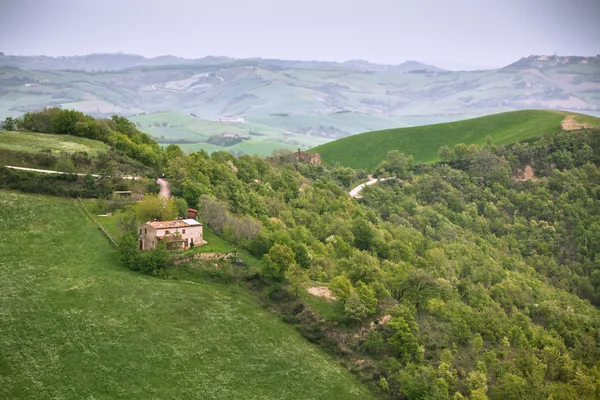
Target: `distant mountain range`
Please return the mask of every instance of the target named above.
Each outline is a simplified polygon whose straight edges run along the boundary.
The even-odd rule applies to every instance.
[[[0,66],[8,66],[33,70],[70,70],[93,71],[115,71],[133,67],[146,66],[193,65],[201,66],[225,64],[241,61],[248,61],[255,64],[278,66],[282,68],[304,68],[308,69],[339,66],[364,71],[403,73],[415,70],[439,71],[443,69],[431,65],[427,65],[416,61],[408,61],[398,65],[390,65],[376,64],[363,60],[352,60],[341,63],[335,62],[313,61],[302,61],[254,58],[246,59],[237,59],[226,57],[218,57],[210,56],[198,59],[188,59],[170,55],[148,58],[138,55],[117,53],[109,54],[93,54],[81,56],[64,56],[58,57],[42,56],[20,56],[0,54]]]
[[[367,131],[451,121],[513,110],[534,108],[567,110],[600,116],[600,57],[529,56],[503,68],[477,71],[449,71],[412,60],[396,66],[376,64],[361,60],[343,62],[301,61],[253,58],[206,57],[199,59],[185,59],[173,56],[150,58],[126,54],[93,54],[88,56],[62,57],[0,55],[0,118],[48,106],[71,107],[100,117],[117,113],[134,118],[147,131],[164,142],[191,143],[188,149],[208,148],[206,134],[234,133],[247,138],[240,151],[268,152],[277,147],[309,147],[329,140]],[[214,120],[231,117],[242,118],[244,123],[226,124]]]

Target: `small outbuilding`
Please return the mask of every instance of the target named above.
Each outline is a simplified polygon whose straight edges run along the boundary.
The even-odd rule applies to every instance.
[[[195,246],[199,246],[205,244],[203,237],[203,227],[201,223],[194,219],[180,219],[182,220],[160,221],[147,222],[138,228],[139,244],[139,250],[150,250],[155,248],[160,241],[165,241],[168,250],[184,250]]]

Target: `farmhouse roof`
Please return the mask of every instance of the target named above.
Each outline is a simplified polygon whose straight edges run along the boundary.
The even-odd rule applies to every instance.
[[[156,229],[179,228],[184,228],[190,226],[201,226],[202,224],[196,220],[190,219],[184,219],[182,220],[161,221],[157,221],[147,222],[146,224]]]

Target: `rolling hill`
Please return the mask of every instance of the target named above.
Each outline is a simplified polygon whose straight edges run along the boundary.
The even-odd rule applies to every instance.
[[[388,151],[398,150],[407,155],[413,155],[417,162],[432,162],[437,160],[439,148],[445,145],[452,147],[459,143],[482,145],[489,134],[497,145],[506,144],[560,131],[563,121],[575,121],[574,128],[579,124],[587,126],[600,126],[600,119],[588,116],[561,111],[539,110],[524,110],[498,114],[455,122],[388,130],[369,132],[341,139],[313,148],[311,151],[320,153],[323,160],[329,163],[338,163],[349,167],[371,171],[385,158]]]
[[[187,150],[200,149],[266,154],[277,148],[306,148],[361,132],[453,121],[514,110],[531,109],[560,109],[600,116],[600,57],[530,56],[501,69],[480,71],[446,71],[424,64],[409,62],[396,66],[378,65],[359,60],[340,63],[260,59],[235,59],[218,57],[190,60],[167,56],[150,59],[137,56],[118,54],[60,58],[0,56],[0,119],[52,105],[79,110],[97,116],[108,116],[115,113],[130,117],[139,116],[142,124],[165,123],[164,114],[171,114],[168,120],[181,120],[192,116],[207,123],[168,123],[168,129],[149,128],[164,144],[179,143],[185,138]],[[249,144],[232,147],[213,146],[204,139],[210,132],[225,133],[234,127],[209,124],[222,117],[242,117],[246,121],[235,128],[244,134],[257,133]],[[154,119],[143,115],[160,115]]]
[[[33,132],[17,131],[1,131],[0,136],[0,150],[15,151],[31,153],[36,153],[43,150],[49,150],[52,154],[83,152],[93,155],[109,150],[109,146],[101,142],[85,138],[67,135],[50,134]]]
[[[116,251],[74,200],[61,199],[0,191],[0,296],[2,307],[0,324],[0,399],[104,398],[139,399],[157,398],[270,399],[285,397],[291,399],[367,399],[371,395],[356,379],[313,345],[304,340],[293,327],[284,323],[259,306],[250,294],[238,288],[212,282],[195,282],[159,279],[132,272],[120,266]]]

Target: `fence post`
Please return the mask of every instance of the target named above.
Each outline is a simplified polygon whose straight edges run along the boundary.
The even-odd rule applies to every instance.
[[[118,247],[118,245],[105,228],[100,224],[98,222],[89,212],[85,206],[80,196],[77,197],[81,205],[84,209],[87,215],[93,220],[96,225],[98,225],[101,230],[108,238],[115,247]]]

